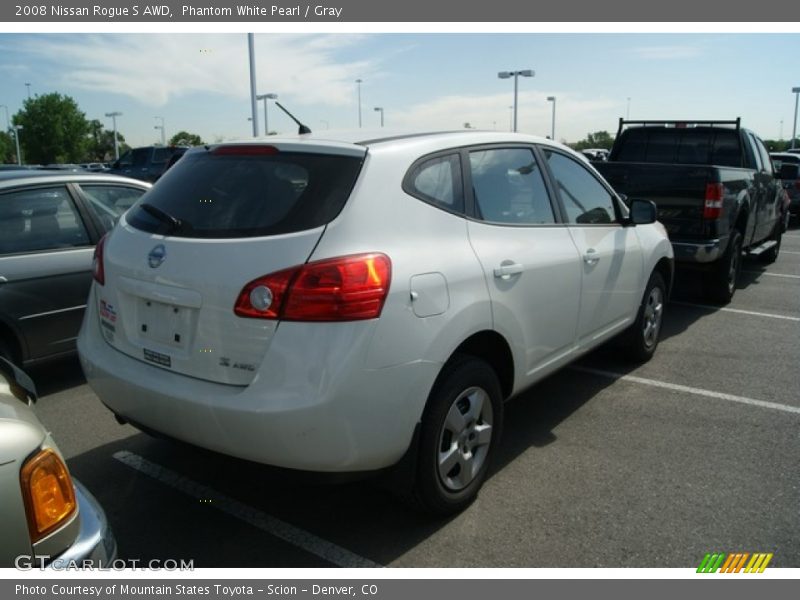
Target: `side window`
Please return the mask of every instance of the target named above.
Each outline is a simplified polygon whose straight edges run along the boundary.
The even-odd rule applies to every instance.
[[[408,181],[409,191],[414,195],[427,202],[453,212],[463,212],[464,206],[461,169],[459,155],[452,155],[436,157],[419,164],[411,171]]]
[[[567,213],[568,222],[576,224],[608,224],[616,221],[616,215],[613,197],[588,169],[574,160],[560,153],[546,150],[545,154]]]
[[[89,245],[89,237],[65,188],[60,186],[51,188],[38,188],[7,193],[0,196],[0,254],[5,254],[57,249]]]
[[[769,156],[768,152],[767,152],[761,139],[756,136],[752,136],[753,144],[761,158],[765,171],[771,174],[773,173],[772,164],[771,158]]]
[[[151,152],[151,148],[138,148],[133,150],[132,151],[132,166],[136,167],[139,166],[146,166],[150,158]]]
[[[81,184],[81,188],[87,200],[86,204],[91,212],[96,216],[106,231],[110,230],[122,214],[126,211],[144,194],[144,190],[135,188],[109,185],[89,185]]]
[[[120,167],[128,167],[132,165],[133,161],[133,151],[129,150],[120,157],[118,161]]]
[[[532,150],[523,148],[476,150],[469,154],[473,188],[479,218],[489,222],[513,224],[550,224],[556,222],[541,172]]]

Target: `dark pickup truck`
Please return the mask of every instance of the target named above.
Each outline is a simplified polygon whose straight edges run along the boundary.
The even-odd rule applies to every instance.
[[[723,304],[730,301],[735,291],[743,253],[759,256],[763,262],[773,262],[777,258],[785,222],[784,191],[763,142],[752,132],[741,127],[739,118],[734,121],[625,121],[621,119],[616,139],[607,161],[592,163],[616,190],[627,197],[652,200],[658,207],[658,218],[666,228],[674,248],[676,267],[702,269],[708,273],[703,279],[706,295],[712,300]]]

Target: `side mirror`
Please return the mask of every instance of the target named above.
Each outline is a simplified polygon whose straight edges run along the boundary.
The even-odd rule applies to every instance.
[[[657,219],[657,209],[655,203],[649,200],[637,199],[633,199],[630,203],[630,222],[634,225],[642,225],[654,223]]]

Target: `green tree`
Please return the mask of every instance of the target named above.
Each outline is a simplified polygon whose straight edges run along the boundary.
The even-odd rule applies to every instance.
[[[84,157],[88,141],[88,122],[75,101],[70,97],[55,92],[26,99],[23,105],[23,109],[13,116],[14,125],[22,125],[20,136],[23,157],[27,163],[71,163],[81,161]]]
[[[183,146],[194,146],[205,145],[202,139],[199,135],[190,133],[185,131],[180,131],[169,139],[169,145],[176,146],[176,145]]]
[[[104,161],[114,159],[114,135],[113,131],[105,130],[103,125],[99,120],[95,119],[88,123],[88,142],[85,162]],[[117,137],[120,155],[124,153],[124,149],[128,148],[124,137],[121,133],[117,132]]]
[[[0,163],[16,163],[16,153],[14,138],[6,132],[0,132]]]
[[[572,145],[573,148],[578,151],[589,148],[601,148],[610,149],[615,139],[606,131],[599,131],[597,132],[587,134],[587,138]]]

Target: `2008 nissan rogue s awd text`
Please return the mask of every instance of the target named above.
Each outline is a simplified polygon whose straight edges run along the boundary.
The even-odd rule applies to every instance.
[[[96,394],[121,420],[192,444],[237,457],[288,468],[321,472],[361,472],[406,465],[409,495],[428,510],[443,514],[463,509],[477,494],[500,438],[504,401],[619,333],[632,358],[647,361],[656,348],[673,272],[672,248],[650,202],[633,200],[629,210],[587,161],[564,146],[534,136],[466,131],[367,139],[362,132],[331,139],[307,134],[193,148],[128,212],[96,249],[93,286],[78,344],[83,369]]]

